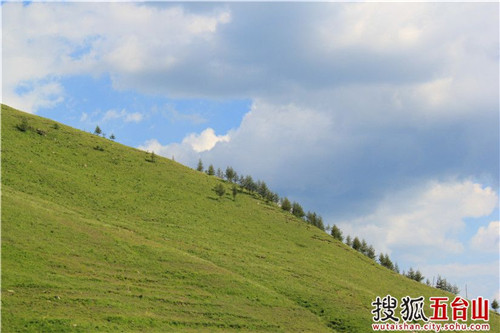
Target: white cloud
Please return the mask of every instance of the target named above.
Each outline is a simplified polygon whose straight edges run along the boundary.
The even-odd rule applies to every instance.
[[[22,92],[16,93],[12,93],[8,91],[4,91],[3,96],[8,103],[26,112],[33,113],[39,108],[51,108],[64,101],[64,89],[60,83],[55,81],[49,82],[41,82],[37,81],[25,86],[21,85],[17,88],[22,88]]]
[[[435,255],[436,251],[442,255],[453,253],[461,253],[464,249],[464,245],[459,241],[458,237],[465,226],[464,219],[468,217],[476,217],[488,216],[497,206],[498,196],[492,189],[470,181],[455,182],[433,182],[419,188],[397,192],[384,198],[372,214],[347,221],[337,222],[346,233],[364,237],[371,242],[375,242],[375,247],[384,252],[399,249],[412,253],[412,249],[418,248],[422,260],[431,255]]]
[[[149,152],[154,152],[163,156],[166,156],[164,152],[165,150],[165,146],[161,145],[161,143],[156,139],[151,139],[146,141],[143,145],[136,147],[139,149]]]
[[[182,143],[187,145],[191,147],[195,152],[202,152],[210,150],[219,142],[230,142],[230,135],[221,135],[217,136],[212,128],[207,128],[199,134],[192,133],[183,139]]]
[[[175,64],[183,59],[188,49],[194,44],[209,41],[217,31],[219,25],[229,23],[232,15],[226,10],[217,10],[203,14],[188,13],[179,5],[163,6],[149,6],[131,3],[32,3],[26,7],[20,3],[7,3],[2,6],[3,14],[3,97],[5,102],[35,112],[40,107],[49,107],[60,101],[57,96],[62,96],[62,91],[52,91],[51,95],[57,95],[50,100],[44,99],[40,102],[22,102],[16,90],[20,84],[37,82],[51,78],[57,83],[60,78],[70,75],[95,75],[108,74],[112,77],[115,87],[126,87],[132,82],[138,82],[131,76],[168,71]],[[32,95],[40,95],[39,91],[34,91]]]
[[[80,123],[81,121],[82,123],[87,121],[88,117],[89,119],[88,113],[84,112],[81,115],[80,119]]]
[[[457,285],[460,290],[460,294],[465,297],[467,287],[467,296],[471,299],[480,296],[490,299],[498,299],[498,291],[499,265],[498,261],[491,261],[482,263],[457,263],[435,264],[430,265],[424,264],[419,267],[422,272],[430,281],[437,279],[438,275],[446,279],[449,283]]]
[[[252,173],[254,177],[263,177],[266,173],[270,179],[276,174],[280,174],[280,180],[291,186],[296,185],[300,187],[306,182],[310,182],[312,178],[297,179],[297,173],[301,173],[299,169],[307,165],[306,161],[315,159],[331,150],[337,149],[340,144],[341,133],[330,133],[333,121],[331,115],[292,103],[284,105],[269,103],[258,99],[252,104],[251,109],[245,116],[239,128],[231,132],[231,143],[218,146],[204,155],[207,159],[218,165],[223,165],[230,161],[232,166],[241,172]],[[328,146],[324,145],[328,140]],[[292,169],[294,173],[290,173]]]
[[[143,120],[143,116],[142,114],[137,112],[133,113],[130,113],[123,109],[120,111],[112,110],[108,110],[104,115],[101,121],[106,122],[110,120],[122,119],[125,122],[135,122],[137,123],[142,121]]]
[[[500,249],[499,245],[500,243],[500,221],[494,221],[489,223],[488,227],[480,227],[477,232],[472,238],[470,243],[472,248],[482,252],[486,252],[499,253]]]
[[[170,158],[172,157],[184,164],[193,166],[202,152],[208,152],[214,148],[219,143],[227,143],[231,141],[231,137],[229,134],[223,135],[216,135],[215,131],[211,128],[207,128],[199,134],[191,133],[184,138],[181,143],[174,143],[163,145],[156,139],[147,140],[144,144],[139,146],[138,149],[144,150],[150,152],[154,152],[162,156]]]

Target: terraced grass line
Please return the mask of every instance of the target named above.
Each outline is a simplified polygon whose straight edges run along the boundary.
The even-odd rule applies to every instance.
[[[396,297],[450,295],[408,279],[384,268],[317,229],[253,195],[242,192],[233,200],[230,191],[232,185],[159,156],[153,164],[147,153],[59,124],[2,105],[2,332],[362,332],[371,331],[371,303],[376,296],[392,295]],[[225,186],[228,194],[219,199],[212,189],[220,182]],[[17,127],[25,118],[31,129],[21,132]],[[498,316],[492,314],[491,327],[498,329]]]

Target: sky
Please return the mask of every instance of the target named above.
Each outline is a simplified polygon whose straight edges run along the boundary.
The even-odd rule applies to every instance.
[[[2,103],[91,132],[98,125],[107,136],[114,134],[118,142],[156,153],[195,168],[199,158],[207,165],[223,168],[230,165],[239,173],[263,180],[274,191],[323,216],[326,224],[339,226],[345,234],[363,238],[379,252],[388,253],[402,270],[419,269],[431,281],[441,275],[464,291],[467,283],[468,297],[500,298],[499,281],[499,3],[279,3],[259,2],[199,3],[187,2],[117,3],[81,2],[21,3],[3,2],[2,7]]]

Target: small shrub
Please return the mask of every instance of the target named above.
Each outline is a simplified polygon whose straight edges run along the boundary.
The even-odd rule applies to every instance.
[[[21,123],[16,125],[17,129],[23,132],[25,132],[30,129],[30,127],[27,118],[23,117],[21,121]]]
[[[238,193],[238,189],[236,185],[233,185],[232,189],[233,201],[235,201],[235,199]]]
[[[225,190],[224,186],[220,183],[218,183],[214,188],[215,193],[219,196],[220,199],[225,194]]]
[[[157,159],[157,157],[155,153],[154,154],[154,150],[149,156],[147,156],[145,160],[148,162],[153,163],[155,163]]]
[[[104,148],[102,146],[98,145],[94,147],[94,150],[103,151],[104,151]]]
[[[58,123],[54,123],[52,127],[54,127],[52,128],[58,130],[60,127]]]

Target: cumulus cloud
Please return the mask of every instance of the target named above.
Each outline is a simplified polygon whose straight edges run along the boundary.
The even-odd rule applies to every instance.
[[[332,95],[332,89],[348,85],[377,86],[379,90],[389,87],[398,91],[401,108],[416,112],[439,113],[453,108],[473,112],[465,107],[474,102],[497,103],[498,73],[497,49],[498,31],[494,4],[343,4],[339,3],[293,4],[265,3],[253,4],[218,4],[205,6],[166,4],[90,3],[54,4],[35,3],[28,5],[9,3],[3,5],[4,17],[4,91],[9,99],[15,97],[15,87],[22,82],[75,74],[110,75],[115,88],[180,97],[221,97],[266,98],[275,103],[280,99],[292,99],[298,93],[302,97],[311,94]],[[465,16],[470,24],[463,25]]]
[[[339,221],[339,225],[348,233],[362,236],[375,243],[377,248],[383,251],[400,250],[400,252],[413,252],[412,249],[419,249],[421,260],[425,260],[426,256],[436,252],[442,255],[461,253],[465,247],[459,239],[459,235],[465,228],[464,219],[468,217],[476,218],[490,215],[497,206],[498,194],[492,189],[470,181],[455,181],[446,183],[432,182],[418,189],[412,189],[395,193],[384,198],[372,214],[347,221]]]
[[[229,142],[230,140],[229,135],[223,135],[217,136],[212,128],[208,128],[199,134],[191,133],[187,137],[183,139],[182,143],[187,145],[191,147],[195,152],[202,152],[211,150],[218,142]]]
[[[208,128],[198,134],[192,133],[186,136],[181,143],[174,143],[163,145],[156,139],[147,140],[143,145],[139,145],[138,149],[156,153],[169,158],[173,157],[177,160],[182,162],[188,165],[192,165],[200,157],[199,153],[209,151],[215,147],[219,143],[230,142],[231,138],[229,134],[223,135],[216,135],[214,130],[212,128]]]
[[[500,240],[500,221],[494,221],[489,223],[488,227],[480,227],[477,232],[471,240],[470,244],[473,249],[483,252],[499,253],[500,249],[499,244]]]
[[[138,88],[129,84],[133,82],[148,85],[147,75],[153,72],[167,73],[175,64],[182,63],[190,46],[210,42],[220,25],[231,21],[230,11],[215,9],[207,13],[196,14],[187,12],[179,5],[161,6],[151,6],[129,3],[32,3],[26,6],[20,3],[7,3],[2,6],[3,14],[3,97],[6,102],[18,106],[20,97],[16,90],[21,84],[32,84],[29,94],[41,94],[34,83],[51,78],[57,83],[60,78],[71,75],[110,75],[116,88]],[[34,112],[40,107],[49,107],[53,105],[46,102],[41,104],[31,103],[26,110]],[[62,91],[52,91],[51,94],[61,96]],[[60,102],[57,98],[52,98],[51,103]],[[140,83],[138,78],[142,76],[144,80]]]

